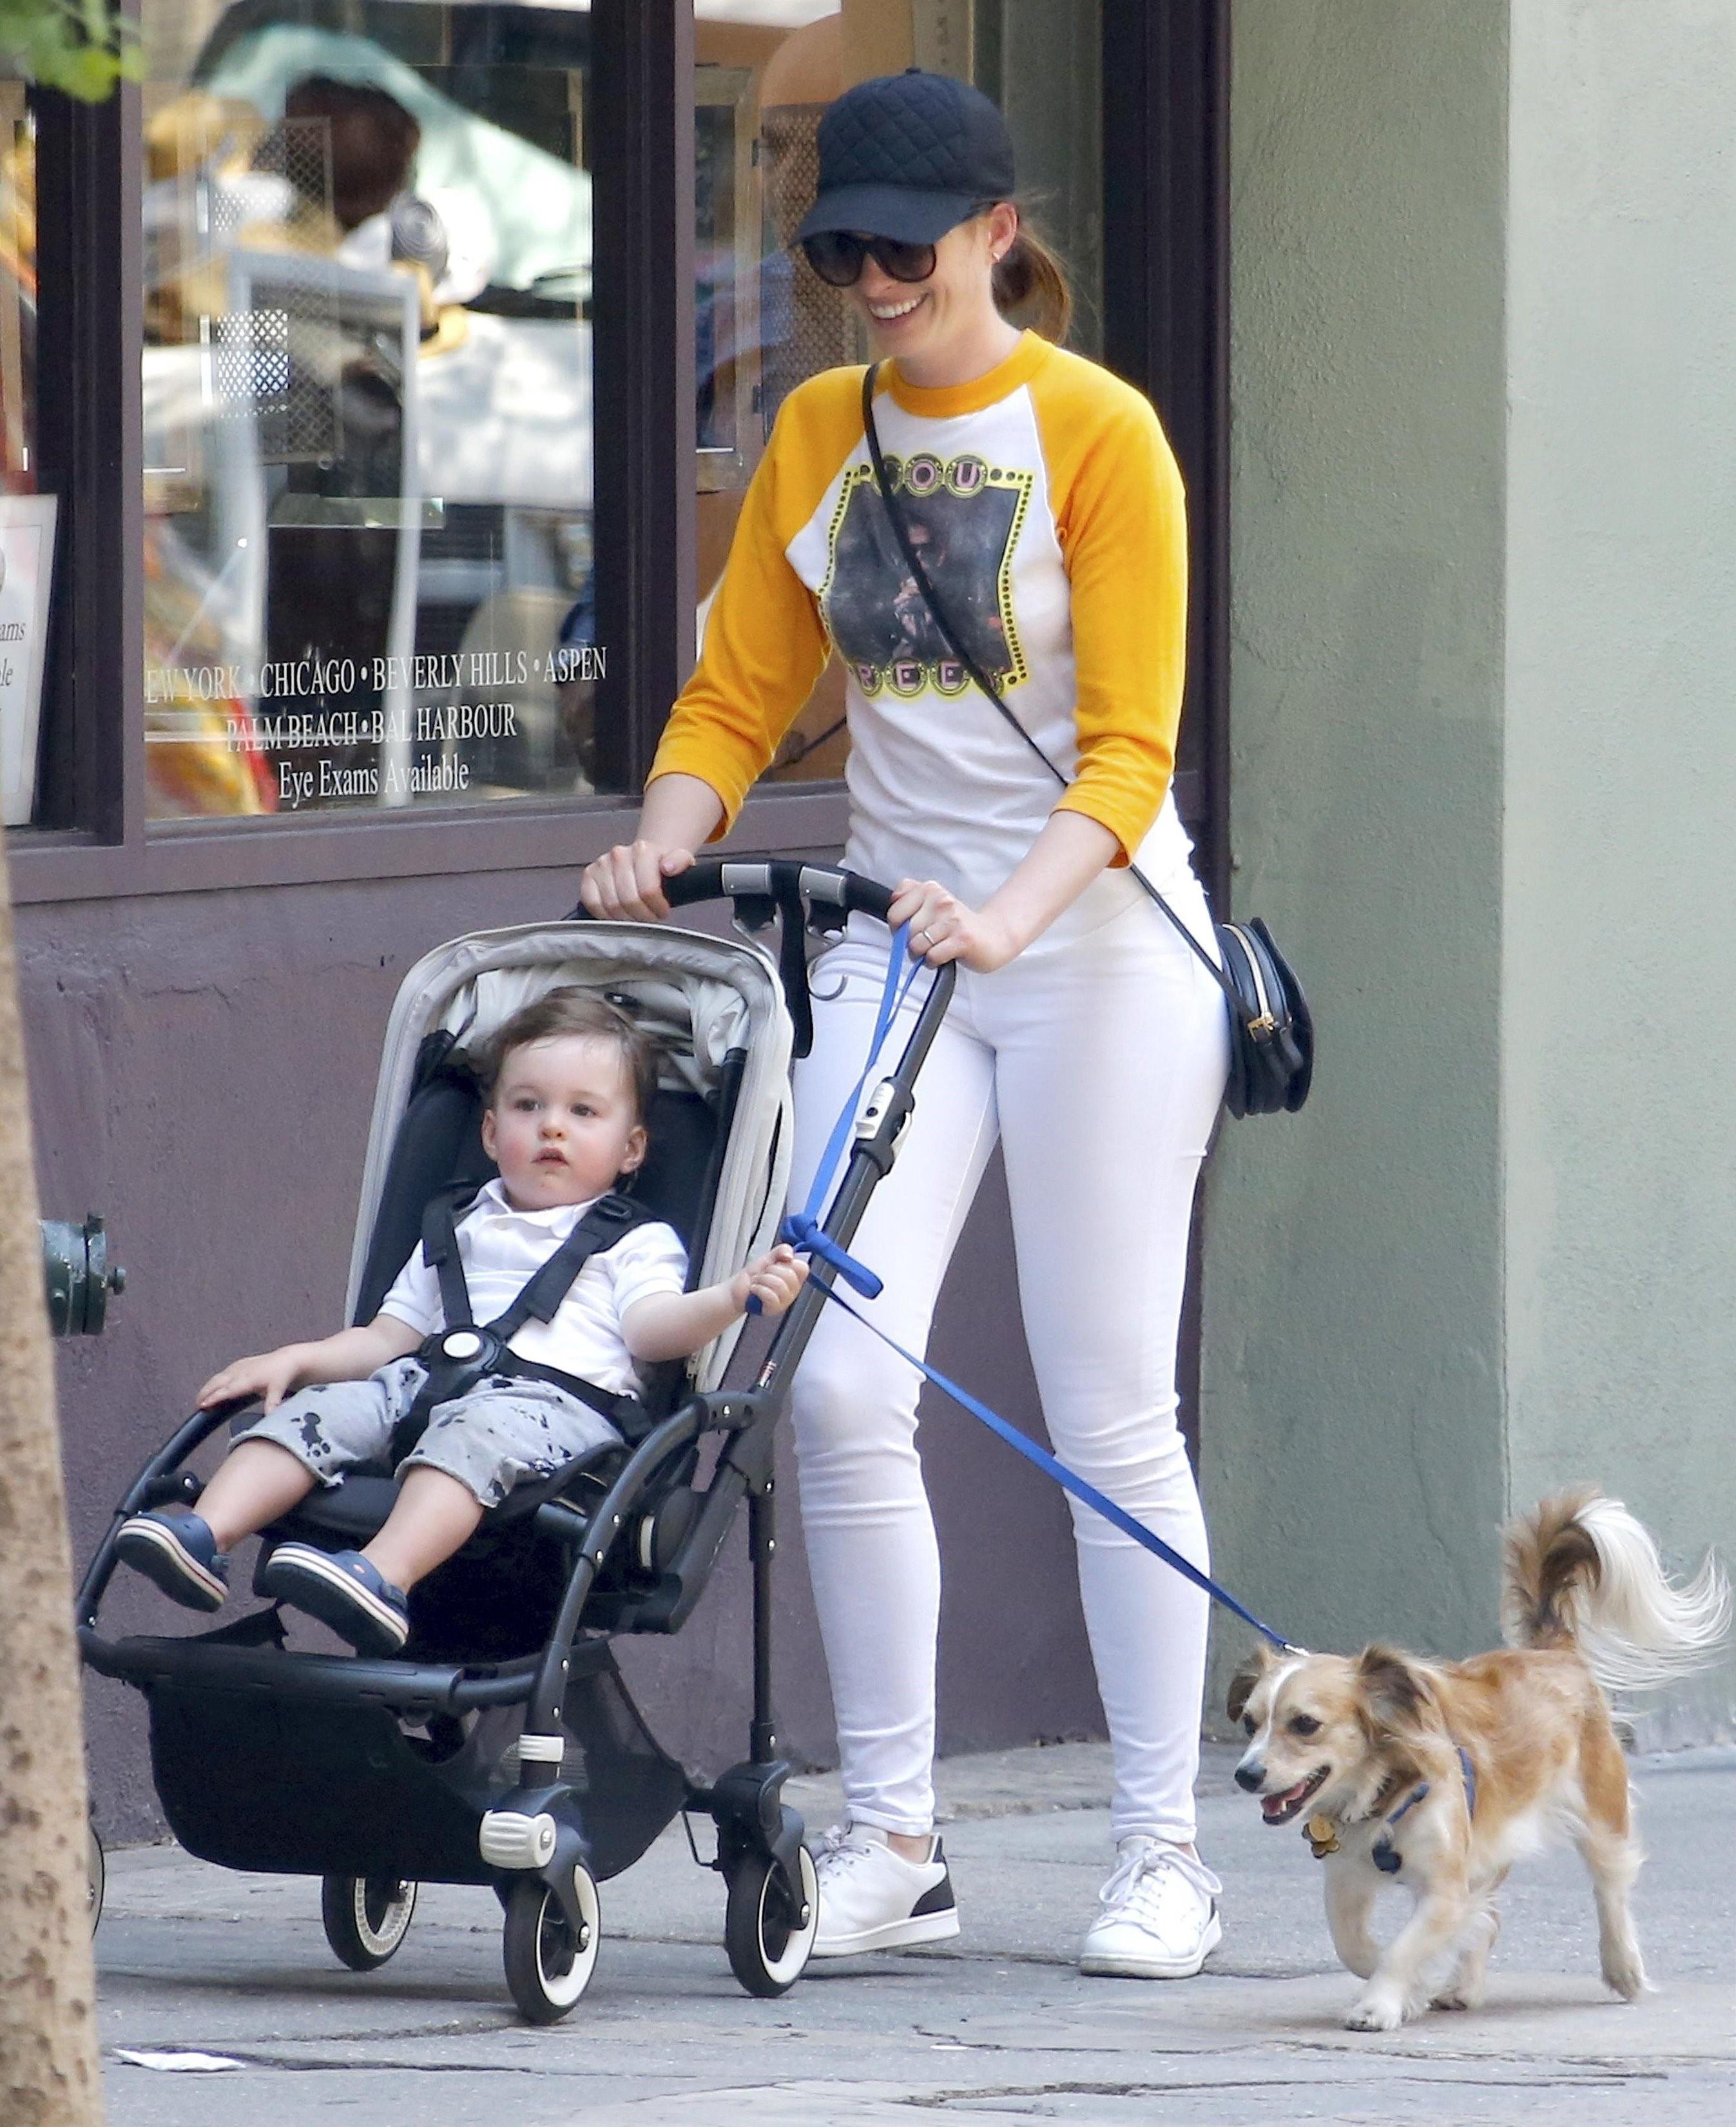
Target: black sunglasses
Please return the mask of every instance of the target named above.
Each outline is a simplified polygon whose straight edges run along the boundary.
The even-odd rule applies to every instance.
[[[928,278],[935,270],[936,253],[934,244],[915,244],[881,236],[863,236],[847,230],[818,233],[803,240],[802,248],[811,267],[821,280],[839,289],[851,287],[859,279],[866,258],[872,256],[884,273],[899,282],[915,283]]]

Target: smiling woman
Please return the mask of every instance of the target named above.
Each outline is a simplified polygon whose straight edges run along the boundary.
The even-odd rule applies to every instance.
[[[796,1070],[792,1201],[801,1201],[878,1042],[875,999],[895,999],[906,955],[958,980],[955,1008],[929,1049],[921,1111],[858,1238],[877,1275],[870,1320],[892,1358],[880,1359],[837,1314],[819,1321],[792,1400],[810,1566],[838,1721],[846,1815],[818,1855],[820,1958],[948,1938],[960,1925],[932,1816],[940,1572],[918,1453],[917,1371],[953,1246],[996,1139],[1003,1149],[1019,1255],[1024,1324],[1051,1435],[1072,1466],[1121,1510],[1113,1527],[1076,1525],[1081,1589],[1116,1763],[1115,1858],[1079,1952],[1086,1973],[1151,1978],[1191,1977],[1220,1937],[1216,1880],[1194,1850],[1193,1790],[1206,1633],[1203,1578],[1169,1575],[1132,1534],[1135,1523],[1191,1565],[1205,1552],[1204,1520],[1179,1427],[1175,1363],[1194,1187],[1226,1078],[1227,1030],[1205,903],[1172,789],[1186,654],[1187,533],[1180,469],[1154,406],[1122,378],[1007,315],[996,282],[1020,239],[1013,139],[993,99],[957,76],[915,66],[857,82],[819,118],[816,181],[793,236],[816,249],[877,357],[809,377],[785,398],[742,508],[695,672],[671,710],[634,833],[586,867],[581,899],[594,917],[656,919],[701,843],[726,835],[835,654],[844,661],[851,758],[846,868],[887,883],[892,947],[848,926],[814,990],[812,1043]],[[1156,877],[1173,931],[1138,900]]]

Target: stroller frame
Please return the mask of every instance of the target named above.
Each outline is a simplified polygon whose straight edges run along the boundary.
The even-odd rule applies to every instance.
[[[716,1824],[717,1868],[729,1886],[726,1940],[733,1970],[751,1993],[779,1995],[801,1974],[818,1923],[817,1893],[800,1816],[782,1799],[791,1765],[779,1755],[772,1694],[772,1601],[776,1536],[774,1445],[794,1372],[825,1305],[832,1271],[816,1257],[809,1281],[779,1323],[751,1385],[695,1390],[639,1439],[597,1497],[570,1499],[571,1466],[543,1485],[527,1518],[565,1554],[565,1587],[541,1652],[491,1663],[324,1656],[285,1649],[275,1611],[254,1612],[218,1632],[182,1637],[105,1637],[97,1618],[116,1564],[115,1535],[125,1516],[200,1495],[187,1459],[243,1405],[196,1412],[147,1462],[120,1503],[78,1589],[76,1617],[83,1659],[97,1672],[140,1689],[153,1703],[153,1753],[159,1793],[182,1844],[227,1865],[324,1874],[327,1937],[356,1969],[382,1964],[403,1940],[419,1879],[492,1884],[504,1907],[506,1978],[518,2009],[532,2022],[553,2022],[576,2005],[594,1965],[598,1933],[595,1883],[630,1865],[677,1815],[703,1814]],[[329,1732],[339,1765],[346,1751],[386,1756],[436,1829],[381,1830],[385,1848],[337,1826],[307,1835],[322,1857],[288,1860],[224,1812],[220,1798],[177,1811],[163,1789],[158,1717],[257,1719],[263,1694],[297,1713],[296,1735],[310,1751]],[[617,1632],[676,1632],[698,1602],[744,1499],[751,1575],[752,1698],[746,1757],[709,1783],[684,1772],[651,1741],[616,1673],[608,1640]],[[853,912],[886,921],[891,890],[845,870],[778,860],[703,860],[666,883],[672,907],[727,898],[739,928],[751,934],[781,918],[780,975],[802,1054],[810,1023],[802,929],[836,933]],[[921,1068],[949,1004],[957,978],[950,965],[937,970],[907,1036],[864,1107],[823,1230],[847,1248],[875,1188],[892,1167]],[[601,1821],[562,1716],[575,1694],[608,1685],[639,1730],[640,1794],[630,1823]],[[499,1709],[523,1718],[509,1791],[415,1755],[404,1732]],[[643,1509],[712,1434],[722,1438],[708,1481],[668,1532],[668,1556],[649,1589],[598,1589],[599,1577],[649,1526]],[[205,1765],[214,1788],[235,1779],[235,1766],[207,1746]]]

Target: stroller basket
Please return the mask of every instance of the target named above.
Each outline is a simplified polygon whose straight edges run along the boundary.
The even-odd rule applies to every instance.
[[[154,1778],[169,1825],[188,1850],[228,1867],[321,1875],[328,1940],[357,1969],[384,1963],[403,1938],[419,1880],[492,1885],[505,1908],[505,1975],[520,2012],[535,2022],[568,2014],[588,1984],[601,1932],[596,1884],[623,1870],[680,1812],[709,1815],[728,1892],[726,1944],[736,1975],[754,1993],[781,1994],[801,1973],[817,1924],[817,1893],[798,1818],[786,1805],[770,1700],[773,1442],[792,1375],[824,1303],[824,1264],[776,1329],[750,1385],[723,1386],[742,1324],[650,1381],[629,1437],[513,1491],[464,1549],[411,1591],[410,1638],[401,1659],[342,1657],[290,1650],[278,1611],[258,1608],[215,1630],[177,1637],[105,1635],[99,1613],[115,1567],[115,1531],[125,1516],[200,1496],[191,1458],[239,1405],[193,1414],[139,1473],[86,1575],[78,1602],[81,1647],[92,1668],[138,1688],[149,1701]],[[783,926],[778,961],[750,937],[580,920],[475,934],[431,952],[404,978],[386,1035],[350,1266],[351,1319],[368,1321],[419,1239],[423,1206],[436,1191],[485,1179],[477,1080],[468,1059],[510,1014],[557,984],[589,985],[629,1011],[656,1038],[662,1068],[636,1193],[683,1236],[695,1286],[720,1280],[770,1243],[783,1210],[789,1152],[788,1064],[809,1023],[803,931],[835,932],[854,912],[885,921],[887,889],[830,868],[748,860],[702,863],[669,883],[672,903],[729,899],[740,931]],[[679,1630],[745,1504],[754,1594],[753,1709],[746,1758],[710,1783],[688,1774],[659,1747],[625,1690],[609,1641],[616,1632]],[[934,979],[863,1121],[824,1230],[846,1248],[909,1113],[914,1083],[952,995],[951,969]],[[338,1550],[367,1542],[395,1497],[390,1473],[354,1472],[263,1533]]]
[[[478,1849],[478,1820],[520,1785],[523,1703],[466,1712],[400,1710],[376,1699],[329,1697],[312,1719],[305,1698],[227,1684],[219,1674],[158,1683],[149,1693],[152,1757],[163,1812],[179,1842],[201,1859],[235,1869],[487,1884],[495,1877]],[[580,1641],[561,1707],[559,1779],[584,1797],[590,1869],[599,1880],[613,1876],[637,1859],[684,1803],[688,1785],[683,1769],[657,1746],[625,1689],[607,1640]]]

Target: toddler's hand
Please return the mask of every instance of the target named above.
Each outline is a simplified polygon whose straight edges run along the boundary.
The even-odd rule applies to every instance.
[[[267,1353],[251,1356],[237,1360],[213,1376],[199,1391],[196,1407],[205,1409],[229,1400],[258,1396],[263,1399],[266,1412],[272,1411],[297,1385],[299,1348],[284,1347]]]
[[[769,1317],[781,1315],[793,1303],[809,1274],[809,1265],[787,1244],[781,1244],[747,1267],[734,1281],[736,1305],[745,1310],[750,1296],[759,1300],[760,1311]]]

